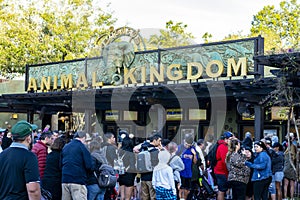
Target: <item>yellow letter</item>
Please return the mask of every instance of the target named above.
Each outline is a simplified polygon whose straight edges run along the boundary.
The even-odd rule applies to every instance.
[[[150,83],[153,83],[154,81],[154,77],[156,77],[158,82],[163,82],[164,80],[164,68],[162,64],[160,68],[160,72],[159,74],[155,67],[150,67]]]
[[[96,76],[97,78],[96,74],[97,76],[96,72],[93,72],[92,75],[92,87],[102,87],[103,86],[103,82],[96,82],[96,78],[97,80]]]
[[[57,90],[58,78],[55,74],[53,82],[53,90]]]
[[[146,67],[141,67],[141,83],[146,83]]]
[[[180,64],[172,64],[168,66],[167,71],[167,75],[168,79],[174,81],[182,79],[183,75],[182,76],[182,71],[178,68],[180,68]],[[174,71],[171,70],[174,68]],[[174,73],[175,76],[173,76]],[[172,73],[173,71],[173,74]]]
[[[201,77],[203,72],[203,65],[202,67],[201,63],[193,62],[191,63],[187,63],[187,79],[195,80]],[[192,73],[193,66],[195,68],[197,68],[197,72],[194,76]]]
[[[223,72],[224,68],[224,67],[221,61],[217,60],[213,60],[209,62],[206,67],[206,73],[209,77],[214,78],[220,77]],[[214,73],[213,71],[212,73],[212,69],[211,69],[213,65],[217,65],[218,67],[218,71]]]
[[[124,83],[125,85],[128,84],[128,78],[130,78],[130,79],[132,83],[132,84],[136,84],[137,82],[133,75],[133,74],[136,69],[137,68],[131,68],[128,72],[128,69],[126,68],[124,68]]]
[[[80,73],[77,80],[77,84],[76,87],[79,88],[83,87],[86,88],[88,87],[88,85],[86,77],[84,73]]]
[[[246,57],[242,57],[244,58],[239,58],[238,63],[239,64],[236,64],[234,59],[232,58],[228,59],[227,70],[227,77],[231,77],[232,75],[232,67],[233,69],[233,70],[236,76],[237,76],[237,74],[241,66],[241,75],[239,76],[246,76],[247,74],[247,61]]]
[[[32,91],[30,90],[37,91],[37,86],[36,79],[34,78],[30,78],[30,80],[28,86],[27,91]]]
[[[71,89],[73,86],[72,74],[69,74],[67,78],[65,75],[61,75],[61,89],[65,89],[66,88]]]
[[[51,87],[50,89],[50,85],[51,77],[49,76],[48,76],[46,81],[46,77],[42,77],[41,81],[41,85],[40,88],[41,86],[41,91],[44,91],[44,87],[46,87],[46,90],[49,91],[50,91]]]

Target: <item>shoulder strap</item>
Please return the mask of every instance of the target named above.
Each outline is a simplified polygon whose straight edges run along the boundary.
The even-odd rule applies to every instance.
[[[123,160],[124,157],[126,153],[125,151],[124,153],[120,159]],[[118,156],[119,156],[119,155],[118,154]]]
[[[182,144],[178,146],[179,150],[177,155],[180,157],[183,155],[186,150],[186,148],[184,152],[184,147],[185,149],[184,144],[183,146]]]
[[[154,148],[155,150],[155,147],[147,147],[147,149],[150,153]]]
[[[104,154],[105,157],[106,155],[107,149],[107,145],[103,147],[102,146],[102,150]]]
[[[176,155],[176,154],[172,156],[169,160],[167,164],[169,165],[173,159]]]

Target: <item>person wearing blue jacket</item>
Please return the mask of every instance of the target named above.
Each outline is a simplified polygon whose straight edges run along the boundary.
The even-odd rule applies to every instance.
[[[253,174],[251,180],[253,183],[254,196],[254,200],[264,200],[268,199],[268,188],[272,180],[272,176],[271,159],[264,142],[260,141],[256,141],[254,144],[254,148],[257,155],[256,156],[253,163],[252,163],[248,161],[245,162],[245,165],[251,168],[253,168]]]
[[[87,200],[87,186],[86,188],[87,180],[87,176],[88,172],[92,170],[92,160],[91,155],[85,145],[86,133],[82,131],[75,132],[74,138],[71,142],[65,145],[62,151],[62,158],[61,162],[62,166],[62,200]]]

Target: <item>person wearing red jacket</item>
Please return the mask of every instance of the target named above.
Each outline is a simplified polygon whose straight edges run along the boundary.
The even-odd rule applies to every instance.
[[[225,132],[224,132],[221,138],[218,142],[219,145],[216,152],[216,156],[217,162],[215,167],[214,168],[214,174],[215,174],[218,187],[218,192],[217,199],[220,200],[224,200],[225,198],[225,194],[228,189],[228,184],[227,180],[228,174],[229,173],[227,169],[226,163],[225,161],[228,150],[228,142],[233,138],[233,134],[231,132],[227,131]]]
[[[34,145],[31,151],[37,156],[38,161],[38,165],[40,176],[41,181],[43,178],[46,165],[46,160],[48,153],[48,146],[46,146],[51,144],[51,132],[43,132],[40,137],[38,141]]]

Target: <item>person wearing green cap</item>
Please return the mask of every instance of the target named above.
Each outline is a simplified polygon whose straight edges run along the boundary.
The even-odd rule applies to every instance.
[[[39,177],[38,162],[36,156],[30,151],[28,149],[32,142],[32,127],[28,122],[24,121],[18,121],[12,128],[13,143],[6,149],[0,154],[0,175],[0,199],[8,199],[29,200],[27,199],[36,200],[41,200],[40,182]]]

